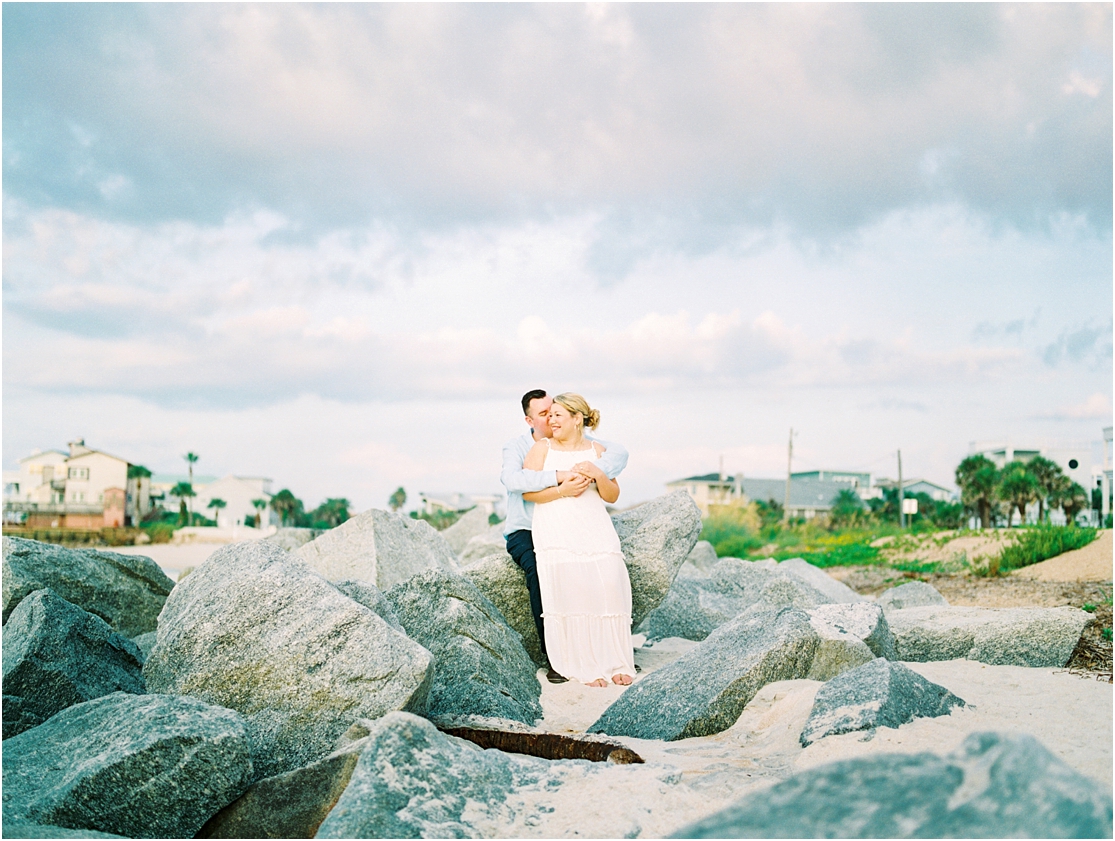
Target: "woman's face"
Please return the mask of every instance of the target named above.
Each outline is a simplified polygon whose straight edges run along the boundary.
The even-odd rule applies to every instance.
[[[549,422],[554,438],[560,441],[570,440],[576,436],[581,424],[581,413],[572,413],[562,404],[555,402],[550,409]]]

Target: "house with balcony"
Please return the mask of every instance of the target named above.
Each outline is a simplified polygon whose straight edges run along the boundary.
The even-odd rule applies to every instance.
[[[149,472],[140,466],[130,464],[127,460],[86,446],[83,438],[70,442],[68,453],[57,450],[33,453],[19,462],[20,470],[5,474],[4,505],[4,522],[20,523],[33,528],[60,528],[93,530],[109,527],[119,527],[137,522],[149,509]]]

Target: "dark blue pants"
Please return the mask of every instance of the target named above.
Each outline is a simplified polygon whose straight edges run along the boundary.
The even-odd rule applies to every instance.
[[[518,530],[506,536],[507,549],[513,560],[524,572],[533,617],[541,644],[541,650],[548,663],[542,614],[542,603],[538,578],[532,532],[528,530]]]

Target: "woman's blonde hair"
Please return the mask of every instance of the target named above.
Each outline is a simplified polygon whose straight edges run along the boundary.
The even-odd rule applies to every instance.
[[[559,403],[572,413],[582,414],[584,426],[589,429],[594,429],[598,427],[600,422],[600,415],[599,411],[592,409],[583,396],[575,393],[562,393],[553,398],[554,402]]]

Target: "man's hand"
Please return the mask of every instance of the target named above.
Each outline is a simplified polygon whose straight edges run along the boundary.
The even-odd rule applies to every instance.
[[[556,471],[556,480],[559,485],[566,482],[574,476],[574,473],[571,471]]]
[[[570,478],[563,482],[559,482],[558,488],[560,497],[578,497],[588,488],[592,480],[580,473],[573,472],[569,474]]]

